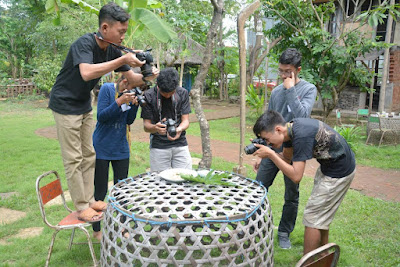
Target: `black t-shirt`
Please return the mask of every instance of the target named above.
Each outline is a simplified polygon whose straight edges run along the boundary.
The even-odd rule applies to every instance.
[[[314,157],[321,165],[321,170],[324,175],[334,178],[342,178],[352,173],[355,168],[355,157],[353,152],[350,148],[345,139],[338,133],[326,124],[318,120],[307,118],[298,118],[293,120],[292,129],[289,128],[289,136],[290,136],[293,148],[293,162],[300,161],[304,161]],[[287,142],[284,147],[287,147]]]
[[[99,47],[96,41],[93,33],[88,33],[76,40],[71,46],[63,66],[58,75],[55,83],[51,91],[49,104],[49,108],[58,113],[68,115],[79,115],[91,111],[91,103],[90,92],[101,78],[97,78],[86,82],[82,79],[79,68],[79,64],[84,63],[94,64],[101,63],[113,60],[121,56],[121,51],[110,45],[104,51]],[[114,71],[126,71],[130,70],[129,65],[124,65]]]
[[[173,97],[167,99],[163,97],[158,93],[157,86],[156,86],[144,92],[144,95],[148,104],[142,108],[141,114],[141,118],[151,120],[152,123],[155,124],[160,121],[160,116],[158,100],[159,98],[161,101],[161,119],[169,119],[170,118],[176,121],[176,127],[178,127],[181,122],[181,116],[184,115],[189,114],[191,111],[189,99],[189,95],[187,90],[181,87],[177,88]],[[185,135],[187,132],[183,131],[178,139],[173,141],[168,140],[167,135],[150,134],[150,147],[155,148],[164,149],[173,147],[186,146],[187,142]],[[173,104],[173,98],[175,99]]]

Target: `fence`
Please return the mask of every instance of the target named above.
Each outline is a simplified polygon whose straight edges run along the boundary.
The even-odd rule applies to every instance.
[[[10,98],[14,97],[18,97],[20,95],[31,95],[36,94],[37,90],[37,89],[36,85],[29,81],[25,79],[21,80],[15,81],[20,84],[13,84],[2,86],[0,86],[0,96]]]

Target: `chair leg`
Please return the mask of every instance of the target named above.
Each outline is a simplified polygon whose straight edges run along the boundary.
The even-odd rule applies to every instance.
[[[384,136],[385,132],[382,132],[382,133],[378,147],[380,147],[382,141]]]
[[[56,230],[55,231],[53,234],[51,242],[49,248],[48,254],[45,265],[47,267],[49,264],[53,248],[55,239],[57,234],[60,231]]]
[[[97,263],[96,257],[94,251],[91,238],[89,232],[83,227],[79,227],[85,234],[87,238],[88,241],[88,245],[90,250],[94,265],[96,267],[98,266]]]
[[[370,131],[367,137],[367,139],[365,144],[368,145],[368,141],[371,135],[372,131]]]
[[[69,249],[70,251],[73,243],[73,242],[75,231],[75,229],[72,229],[71,237],[70,238]]]

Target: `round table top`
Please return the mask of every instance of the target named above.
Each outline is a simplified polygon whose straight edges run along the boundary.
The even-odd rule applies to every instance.
[[[138,175],[134,177],[123,180],[118,183],[110,190],[109,201],[112,207],[127,216],[150,223],[162,224],[181,223],[191,223],[224,222],[247,219],[255,212],[264,201],[268,201],[266,197],[267,192],[265,188],[256,181],[244,177],[238,174],[232,173],[228,178],[223,179],[234,185],[230,186],[214,185],[208,185],[190,182],[176,183],[170,182],[165,180],[160,177],[158,172],[151,172]]]

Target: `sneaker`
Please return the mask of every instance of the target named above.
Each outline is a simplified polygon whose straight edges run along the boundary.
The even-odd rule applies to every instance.
[[[289,238],[289,234],[284,232],[278,232],[278,236],[279,244],[280,248],[285,249],[290,249],[291,247],[291,243]]]

